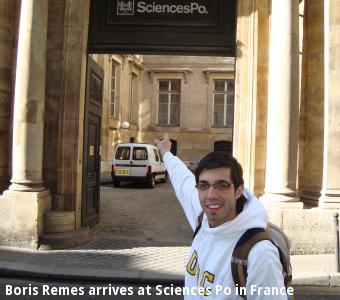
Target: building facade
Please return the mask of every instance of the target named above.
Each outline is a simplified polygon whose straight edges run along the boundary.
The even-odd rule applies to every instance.
[[[138,57],[117,55],[103,62],[111,68],[117,63],[122,70],[128,65],[130,69],[129,103],[103,102],[100,92],[104,86],[100,71],[88,71],[90,66],[87,47],[90,1],[2,0],[0,4],[0,185],[3,193],[0,199],[0,214],[7,218],[0,218],[0,244],[37,248],[43,240],[65,232],[84,234],[84,228],[98,221],[99,199],[85,200],[99,194],[94,183],[98,182],[98,160],[101,152],[106,152],[102,168],[108,168],[111,153],[108,145],[100,147],[100,135],[105,134],[110,145],[133,135],[140,141],[152,142],[155,132],[159,137],[168,130],[178,143],[178,154],[185,160],[197,159],[202,152],[213,149],[213,141],[230,140],[231,134],[225,121],[219,118],[219,108],[207,105],[214,93],[214,82],[222,78],[216,67],[197,66],[191,59],[179,68],[175,58],[166,63],[160,58],[154,57],[141,62]],[[339,32],[340,12],[336,0],[301,0],[273,1],[239,0],[237,6],[237,38],[233,140],[233,153],[243,165],[246,184],[268,206],[271,216],[293,238],[297,228],[307,236],[296,240],[294,251],[301,253],[310,245],[310,252],[330,252],[332,212],[340,208],[340,164],[339,89],[337,81],[340,77]],[[123,99],[125,91],[108,84],[104,93],[121,93],[117,99]],[[200,86],[191,86],[193,81],[204,78],[206,82]],[[103,116],[112,110],[118,112],[120,107],[121,116]],[[322,245],[316,242],[321,231],[324,237]],[[178,90],[187,101],[178,101]],[[205,92],[209,94],[205,99],[198,96]],[[140,106],[134,106],[135,101],[140,101]],[[226,127],[213,126],[214,122]],[[110,110],[102,107],[110,104]]]
[[[104,82],[102,131],[101,172],[111,172],[112,156],[116,145],[120,142],[128,142],[131,136],[138,142],[149,143],[153,144],[156,138],[162,138],[165,132],[169,133],[173,142],[174,152],[193,169],[201,157],[211,151],[218,150],[232,151],[232,137],[234,102],[234,84],[235,58],[190,56],[148,55],[139,56],[129,55],[92,55],[93,59],[104,69]]]

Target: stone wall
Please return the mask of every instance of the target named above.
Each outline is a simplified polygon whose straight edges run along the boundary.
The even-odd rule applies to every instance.
[[[314,209],[288,209],[284,210],[273,208],[268,210],[269,217],[272,222],[280,227],[287,235],[291,244],[291,254],[294,255],[319,254],[334,253],[334,242],[335,232],[334,219],[333,217],[334,211],[330,210],[324,210],[316,208]]]
[[[152,55],[144,57],[143,85],[142,114],[143,118],[141,134],[145,142],[153,143],[155,138],[162,138],[165,132],[168,132],[171,138],[177,141],[177,155],[187,162],[197,162],[201,157],[209,152],[213,151],[215,141],[224,140],[232,141],[232,128],[224,127],[215,127],[212,125],[213,103],[213,79],[234,79],[234,58],[220,57],[171,56],[167,55],[163,56]],[[158,97],[158,79],[181,79],[181,91],[180,122],[180,126],[160,126],[157,121]]]

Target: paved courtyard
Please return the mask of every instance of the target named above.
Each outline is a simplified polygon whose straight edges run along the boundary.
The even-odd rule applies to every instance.
[[[192,231],[178,202],[170,183],[157,183],[154,189],[149,189],[142,183],[122,183],[120,188],[115,188],[108,184],[101,186],[100,223],[92,229],[98,239],[86,246],[90,247],[107,246],[108,249],[113,240],[115,240],[115,248],[119,247],[119,240],[124,240],[124,247],[129,241],[134,247],[143,246],[190,246],[192,239]]]

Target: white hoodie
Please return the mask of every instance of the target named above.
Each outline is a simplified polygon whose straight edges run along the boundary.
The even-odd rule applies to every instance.
[[[185,275],[185,287],[184,291],[186,300],[193,299],[219,300],[226,299],[242,299],[240,295],[242,291],[236,288],[231,274],[231,256],[237,242],[241,236],[247,229],[256,227],[265,228],[269,219],[263,205],[246,189],[244,194],[248,200],[240,214],[234,219],[214,228],[210,228],[208,221],[204,214],[201,228],[192,243]],[[246,294],[248,300],[273,299],[282,300],[286,298],[281,265],[276,247],[270,241],[261,241],[251,249],[248,258]],[[187,169],[183,162],[169,152],[166,152],[163,158],[178,199],[193,230],[196,228],[196,220],[202,210],[199,200],[198,193],[195,187],[195,178],[191,171]]]

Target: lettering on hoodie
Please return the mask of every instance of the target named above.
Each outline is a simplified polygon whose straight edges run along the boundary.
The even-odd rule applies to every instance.
[[[198,284],[198,282],[200,275],[200,270],[198,262],[198,256],[196,251],[193,251],[192,255],[186,267],[187,272],[192,276],[196,276],[196,280]],[[200,287],[204,288],[204,290],[203,295],[208,296],[211,294],[211,288],[205,286],[208,281],[209,283],[213,283],[215,278],[215,275],[207,271],[204,271],[200,282]]]

